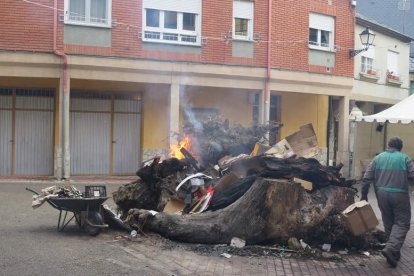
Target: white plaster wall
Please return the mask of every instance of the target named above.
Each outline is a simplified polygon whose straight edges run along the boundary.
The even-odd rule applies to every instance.
[[[396,102],[408,96],[409,82],[409,44],[396,39],[373,30],[376,35],[374,43],[375,51],[373,69],[378,72],[379,78],[376,83],[372,83],[360,80],[361,58],[363,53],[354,57],[354,77],[355,79],[352,94],[352,98],[358,100],[370,99],[370,101],[388,103]],[[399,53],[399,74],[403,82],[400,88],[386,85],[386,75],[387,69],[388,49],[398,53]],[[361,49],[362,47],[360,40],[359,35],[365,28],[365,26],[356,25],[355,36],[355,49]]]

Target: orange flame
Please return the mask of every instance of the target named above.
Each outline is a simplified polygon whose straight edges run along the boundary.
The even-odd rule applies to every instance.
[[[180,160],[181,159],[185,158],[185,156],[181,153],[180,149],[183,148],[184,148],[190,152],[191,154],[191,141],[189,136],[185,136],[179,143],[178,145],[170,145],[170,151],[169,153],[170,157],[174,157]]]

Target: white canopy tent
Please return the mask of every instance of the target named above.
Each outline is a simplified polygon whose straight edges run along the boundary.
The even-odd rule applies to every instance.
[[[377,131],[383,135],[382,142],[382,149],[385,150],[389,136],[388,135],[388,124],[392,124],[394,125],[393,129],[399,125],[406,124],[410,130],[405,133],[406,138],[408,133],[413,133],[413,127],[407,125],[414,122],[414,95],[412,95],[379,113],[365,116],[363,116],[362,111],[356,107],[353,108],[350,115],[350,120],[349,147],[350,153],[356,159],[350,161],[350,174],[354,176],[359,167],[363,172],[362,163],[365,161],[370,160],[371,157],[366,156],[366,154],[363,154],[364,157],[360,157],[361,141],[359,143],[359,148],[357,145],[357,126],[356,122],[364,122],[371,123],[375,122],[379,123],[383,123],[381,127]],[[369,140],[362,138],[363,144],[362,150],[364,150],[371,147],[374,142],[371,135]],[[409,155],[414,156],[412,144],[410,139],[406,139],[406,140],[410,146],[404,148],[411,150]],[[360,160],[357,164],[356,160]],[[359,152],[355,152],[356,149]]]
[[[378,122],[382,122],[397,123],[408,124],[414,121],[414,94],[383,111],[376,114],[365,116],[355,116],[354,119],[355,121]]]

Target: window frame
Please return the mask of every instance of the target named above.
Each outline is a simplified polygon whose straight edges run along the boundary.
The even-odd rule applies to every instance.
[[[91,0],[85,0],[85,21],[81,21],[71,20],[69,15],[70,9],[70,1],[72,0],[65,0],[64,5],[64,23],[70,25],[91,26],[89,27],[111,28],[112,26],[112,0],[106,0],[107,22],[103,23],[91,22]]]
[[[233,40],[249,41],[253,41],[254,33],[254,3],[253,1],[241,0],[233,0],[233,11],[232,36]],[[236,35],[235,26],[236,28],[236,18],[240,19],[244,19],[248,20],[247,30],[247,34],[246,36],[242,35]],[[247,5],[251,6],[249,7],[250,11],[246,13],[250,14],[250,16],[246,14],[240,14],[237,12],[236,3],[244,3],[240,5]]]
[[[368,74],[366,73],[370,70],[374,70],[374,59],[370,57],[362,55],[361,58],[361,65],[360,72],[364,74]],[[363,67],[365,67],[365,70],[363,70]],[[365,58],[365,63],[364,61]]]
[[[200,46],[201,44],[201,32],[199,31],[201,27],[200,20],[200,14],[189,12],[172,11],[168,10],[162,10],[155,8],[148,7],[143,9],[143,16],[142,23],[143,21],[142,30],[142,40],[148,42],[175,44],[181,45]],[[158,10],[159,12],[159,27],[151,27],[146,25],[147,9]],[[177,29],[165,28],[165,12],[175,12],[177,15]],[[183,21],[185,13],[188,14],[195,14],[195,30],[193,31],[183,29]],[[178,40],[167,40],[163,38],[167,34],[177,34]],[[159,33],[159,38],[150,38],[146,37],[146,32]],[[196,41],[192,42],[182,41],[182,36],[195,37]]]
[[[335,24],[336,22],[335,17],[329,15],[314,13],[310,13],[309,16],[308,40],[308,45],[309,49],[311,49],[331,52],[335,52]],[[329,36],[329,42],[328,46],[322,46],[322,32],[328,32]],[[310,35],[311,29],[317,30],[317,41],[311,43],[310,39]],[[328,27],[323,27],[323,25],[332,25]],[[321,23],[315,23],[315,21],[321,21]]]

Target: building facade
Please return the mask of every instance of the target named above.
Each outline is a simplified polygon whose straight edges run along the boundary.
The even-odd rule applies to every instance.
[[[359,35],[367,26],[375,35],[374,44],[367,50],[354,57],[355,62],[354,83],[351,98],[351,108],[356,107],[362,111],[365,115],[375,114],[387,108],[409,96],[410,90],[409,60],[411,38],[363,16],[358,14],[356,18],[355,41],[355,48],[360,50],[363,46],[360,43]],[[414,127],[409,125],[360,122],[351,122],[350,127],[350,151],[353,158],[352,163],[352,176],[360,177],[364,169],[364,160],[370,160],[378,153],[384,150],[389,137],[397,135],[402,137],[406,141],[410,141],[414,131]],[[414,156],[414,148],[409,142],[405,144],[404,149],[409,155]]]
[[[34,0],[30,1],[9,1],[0,10],[0,143],[1,156],[0,175],[53,175],[58,178],[68,178],[72,175],[122,175],[133,174],[143,161],[161,153],[165,154],[170,144],[176,142],[171,133],[179,131],[184,121],[210,114],[219,114],[233,122],[249,125],[275,120],[285,124],[279,135],[283,137],[297,130],[302,124],[313,123],[321,148],[329,148],[327,128],[330,118],[329,108],[332,102],[337,106],[337,119],[338,123],[336,157],[338,162],[347,162],[348,111],[353,82],[353,60],[347,55],[354,42],[354,1],[342,0],[310,0],[294,2],[278,0],[261,1],[173,0],[133,0],[129,1],[109,0]]]

